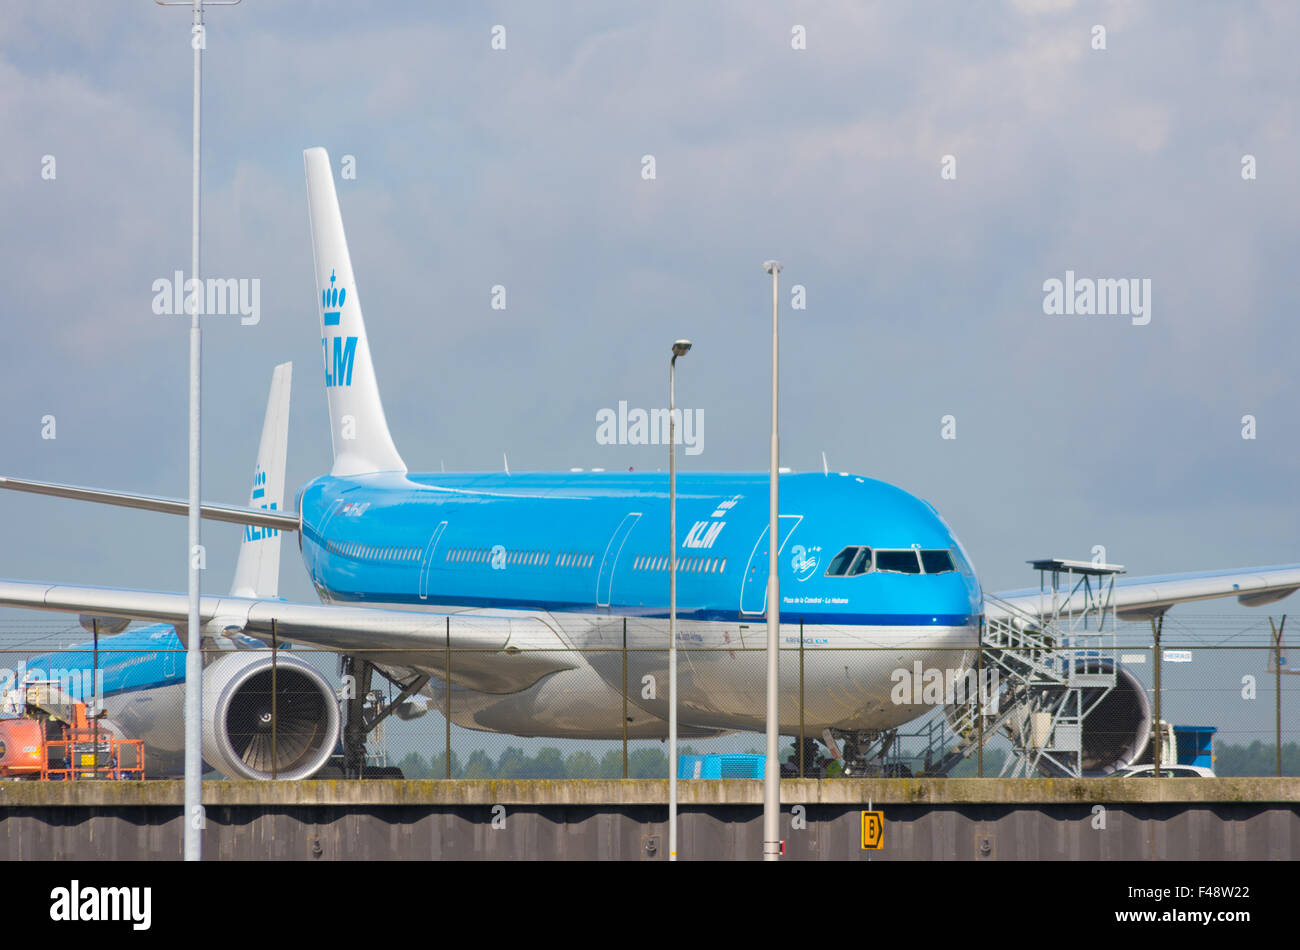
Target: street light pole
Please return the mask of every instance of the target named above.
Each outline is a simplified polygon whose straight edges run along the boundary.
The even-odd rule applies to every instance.
[[[677,742],[678,733],[677,716],[676,599],[676,518],[675,364],[678,357],[686,354],[693,346],[689,340],[677,340],[672,347],[673,356],[670,362],[670,390],[669,409],[670,431],[670,560],[669,701],[669,861],[677,861],[677,780],[678,765]]]
[[[767,620],[766,741],[764,785],[764,861],[776,861],[780,859],[781,844],[779,833],[778,691],[778,666],[780,591],[778,572],[779,524],[778,503],[779,449],[778,424],[778,286],[781,263],[770,259],[762,266],[772,277],[772,352],[769,529],[769,570],[766,607]]]
[[[186,656],[184,782],[184,859],[191,862],[201,860],[203,818],[201,785],[202,771],[202,670],[200,602],[202,561],[200,520],[201,476],[201,368],[202,336],[200,322],[202,293],[199,275],[200,242],[201,118],[202,52],[205,46],[203,5],[233,6],[241,0],[154,0],[161,6],[191,6],[193,13],[191,44],[194,52],[193,99],[192,254],[188,301],[191,317],[189,340],[190,374],[189,397],[189,416],[188,583],[187,644]]]

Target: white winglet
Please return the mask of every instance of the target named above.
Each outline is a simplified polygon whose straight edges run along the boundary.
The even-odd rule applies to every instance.
[[[283,509],[292,364],[284,363],[275,367],[254,471],[249,507],[271,510]],[[252,598],[273,598],[277,596],[281,541],[281,532],[276,529],[249,525],[245,527],[236,565],[231,591],[232,596]]]
[[[316,299],[320,310],[325,372],[334,459],[332,474],[338,476],[407,470],[391,438],[380,399],[328,155],[323,147],[304,150],[310,220],[316,275]]]

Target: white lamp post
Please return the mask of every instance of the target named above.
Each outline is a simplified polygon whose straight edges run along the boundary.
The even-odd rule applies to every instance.
[[[191,301],[189,419],[188,599],[185,698],[184,799],[184,860],[191,861],[201,860],[203,816],[201,800],[202,756],[202,670],[200,600],[201,594],[200,557],[201,437],[200,410],[202,337],[199,317],[203,296],[199,278],[200,223],[200,154],[202,52],[205,45],[203,6],[233,6],[241,0],[155,0],[161,6],[191,6],[193,13],[191,43],[194,53],[193,95],[193,141]]]
[[[677,861],[677,774],[678,770],[677,737],[676,580],[677,569],[676,565],[675,414],[675,365],[677,358],[686,354],[693,346],[689,340],[677,340],[672,347],[673,356],[670,362],[670,392],[669,409],[670,431],[670,552],[669,705],[669,861]]]
[[[767,621],[766,742],[764,786],[764,861],[775,861],[780,859],[779,815],[778,708],[778,663],[780,592],[777,563],[780,540],[778,528],[778,486],[779,464],[778,420],[778,277],[781,268],[780,261],[768,260],[762,266],[772,277],[772,350],[769,529],[769,572],[766,607]]]

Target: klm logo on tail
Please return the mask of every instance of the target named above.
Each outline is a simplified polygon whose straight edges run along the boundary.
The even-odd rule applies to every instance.
[[[347,291],[343,288],[337,288],[333,287],[335,280],[335,274],[332,269],[330,280],[331,287],[322,290],[322,298],[323,318],[325,326],[335,326],[340,323],[341,311],[345,301]]]
[[[350,387],[356,347],[358,338],[354,336],[345,337],[335,336],[322,338],[326,373],[325,384],[327,388],[337,386]],[[334,286],[336,277],[332,269],[329,287],[322,290],[322,318],[324,327],[339,326],[347,289]]]
[[[244,541],[253,541],[276,537],[279,533],[278,529],[249,525],[244,529]],[[267,475],[259,465],[255,473],[251,498],[256,502],[260,499],[265,499]],[[263,500],[258,506],[262,509],[271,510],[277,510],[277,504],[273,502],[268,503]]]
[[[327,388],[337,386],[350,387],[357,341],[357,337],[334,337],[323,339],[326,375],[325,384]]]

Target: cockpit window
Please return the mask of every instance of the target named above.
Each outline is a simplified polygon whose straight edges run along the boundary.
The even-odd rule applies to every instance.
[[[947,550],[922,550],[920,554],[925,573],[932,574],[951,572],[955,570],[951,555]]]
[[[957,563],[957,569],[968,577],[975,577],[975,568],[972,568],[970,562],[963,553],[961,545],[954,545],[948,549],[953,554],[953,563]]]
[[[914,549],[889,551],[881,550],[875,551],[875,566],[878,571],[916,574],[921,572],[921,568],[918,558],[918,552]]]
[[[845,576],[861,549],[855,545],[845,548],[835,556],[826,572],[826,576]]]
[[[857,576],[869,572],[872,567],[872,550],[868,547],[861,547],[858,552],[848,572],[848,576]]]
[[[825,576],[842,576],[853,577],[876,571],[912,574],[941,574],[963,569],[965,565],[958,551],[941,549],[928,549],[874,550],[868,546],[854,545],[843,549],[833,558]]]

